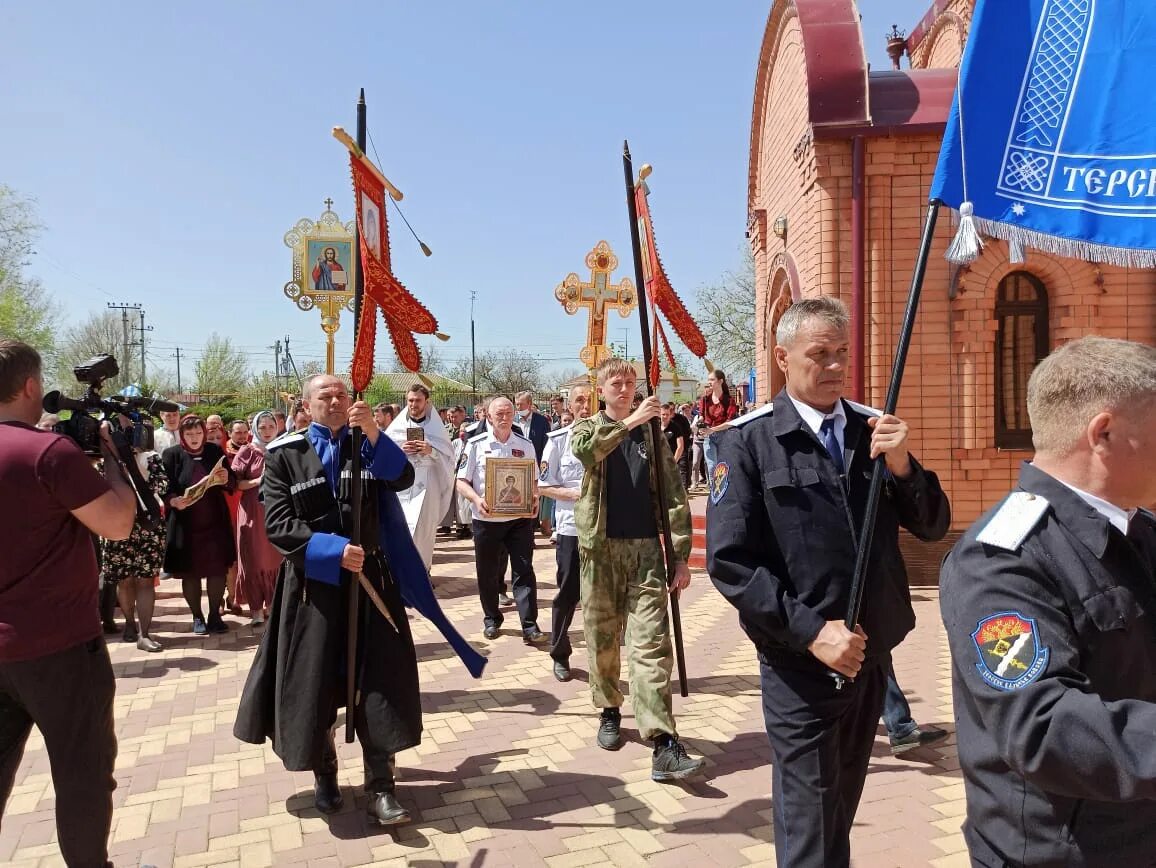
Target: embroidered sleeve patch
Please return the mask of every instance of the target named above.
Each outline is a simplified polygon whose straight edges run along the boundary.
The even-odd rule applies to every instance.
[[[980,621],[972,637],[979,659],[976,667],[983,680],[996,689],[1007,691],[1021,689],[1039,678],[1046,669],[1051,651],[1042,643],[1035,620],[1014,610],[994,614]]]
[[[540,473],[539,480],[544,481],[547,479],[549,470],[549,462],[544,460],[540,462]]]
[[[729,464],[724,461],[720,461],[714,467],[710,482],[710,494],[712,503],[717,504],[720,502],[729,487]]]

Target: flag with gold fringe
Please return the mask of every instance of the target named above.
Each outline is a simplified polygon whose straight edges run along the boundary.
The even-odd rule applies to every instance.
[[[351,377],[355,391],[363,391],[372,379],[375,346],[377,311],[381,313],[399,360],[405,368],[416,373],[420,371],[422,361],[415,334],[439,335],[437,321],[427,308],[399,281],[392,271],[388,222],[385,206],[386,187],[389,186],[391,195],[400,196],[368,158],[335,130],[335,136],[350,148],[350,165],[355,197],[356,218],[360,239],[360,257],[364,287],[364,294],[353,357]]]
[[[644,276],[646,301],[650,308],[653,325],[650,369],[648,375],[652,389],[657,388],[661,373],[660,353],[664,355],[677,381],[677,363],[667,335],[656,312],[661,311],[676,335],[693,355],[703,359],[709,371],[714,369],[706,355],[706,342],[700,328],[672,286],[658,252],[648,202],[649,191],[645,178],[650,174],[648,166],[644,166],[640,179],[635,185],[635,199]]]

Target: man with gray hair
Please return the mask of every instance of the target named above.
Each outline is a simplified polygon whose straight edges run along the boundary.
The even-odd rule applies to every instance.
[[[974,865],[1150,865],[1156,850],[1156,678],[1156,516],[1144,509],[1156,503],[1156,348],[1123,340],[1087,336],[1055,350],[1032,372],[1026,400],[1036,454],[1021,470],[1017,488],[961,537],[941,568],[940,606],[951,648],[954,706],[967,805],[964,833]]]
[[[765,722],[773,756],[773,798],[776,853],[779,866],[846,866],[850,858],[849,836],[865,778],[888,683],[891,653],[915,624],[897,532],[901,526],[923,540],[941,540],[949,526],[949,505],[934,473],[922,468],[908,450],[908,425],[900,419],[843,399],[850,345],[848,312],[839,299],[820,297],[797,302],[785,311],[778,325],[774,357],[787,382],[772,403],[733,421],[719,434],[707,513],[707,569],[717,589],[739,610],[741,624],[759,652]],[[860,624],[852,631],[843,626],[875,457],[884,456],[888,473],[870,550]],[[837,690],[830,676],[832,671],[854,680]]]

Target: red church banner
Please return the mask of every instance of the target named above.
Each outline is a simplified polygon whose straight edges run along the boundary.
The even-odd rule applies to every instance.
[[[376,329],[376,312],[380,308],[399,360],[408,370],[418,372],[421,366],[421,355],[413,334],[436,334],[438,321],[432,315],[393,274],[390,259],[390,244],[385,206],[385,188],[377,173],[360,157],[351,153],[350,163],[355,195],[357,224],[360,236],[360,253],[364,283],[364,294],[351,374],[355,390],[364,390],[372,379]]]
[[[641,244],[646,296],[652,308],[662,312],[678,337],[695,356],[703,359],[707,353],[706,341],[699,327],[673,288],[665,272],[655,241],[653,225],[648,206],[648,189],[644,180],[635,184],[635,195]],[[649,375],[652,387],[656,388],[659,380],[659,357],[660,349],[664,350],[673,370],[674,357],[660,321],[654,316],[652,359]]]

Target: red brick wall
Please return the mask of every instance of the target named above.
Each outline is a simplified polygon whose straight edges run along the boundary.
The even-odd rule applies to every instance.
[[[942,257],[955,229],[952,211],[941,211],[906,371],[898,413],[911,424],[913,449],[923,463],[938,473],[953,503],[953,527],[961,530],[1008,492],[1030,451],[996,450],[994,423],[995,296],[999,280],[1018,267],[1042,279],[1049,296],[1049,347],[1091,332],[1156,343],[1156,272],[1101,267],[1102,288],[1097,284],[1095,266],[1030,250],[1023,266],[1008,264],[1006,244],[992,241],[973,267],[958,274]],[[795,259],[802,294],[851,297],[851,142],[810,139],[807,118],[807,84],[798,25],[784,1],[772,13],[759,74],[766,82],[761,128],[753,130],[751,212],[766,212],[752,236],[757,278],[756,327],[764,339],[757,343],[757,364],[761,383],[771,383],[772,310],[779,285],[774,283],[784,253]],[[937,136],[868,138],[866,156],[866,402],[882,406],[927,207],[929,186],[940,144]],[[959,60],[949,52],[951,32],[948,21],[922,42],[920,60],[951,66]],[[769,231],[778,215],[788,218],[786,241]],[[956,0],[944,15],[970,14],[970,0]],[[950,299],[953,278],[958,290]]]
[[[974,0],[952,0],[939,15],[932,27],[920,43],[911,50],[909,60],[912,68],[956,68],[961,60],[963,46],[973,13]]]

